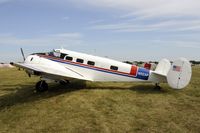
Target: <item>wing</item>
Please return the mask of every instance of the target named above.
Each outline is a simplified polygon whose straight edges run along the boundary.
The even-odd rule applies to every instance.
[[[43,76],[47,78],[49,77],[50,79],[52,78],[57,80],[58,79],[63,79],[68,78],[84,80],[92,81],[92,80],[85,77],[80,73],[76,71],[75,71],[72,69],[64,66],[58,65],[49,66],[45,65],[37,64],[19,63],[13,63],[14,66],[25,69],[26,70],[30,73],[36,75],[38,75]]]

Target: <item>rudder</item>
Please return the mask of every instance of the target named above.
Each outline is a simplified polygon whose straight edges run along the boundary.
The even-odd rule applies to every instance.
[[[191,79],[192,71],[190,62],[186,59],[185,58],[181,58],[179,59],[174,61],[167,75],[167,81],[170,87],[176,89],[181,89],[187,86],[189,83]]]

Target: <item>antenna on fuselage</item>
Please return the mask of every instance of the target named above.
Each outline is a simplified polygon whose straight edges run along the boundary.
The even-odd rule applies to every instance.
[[[64,49],[64,47],[62,46],[59,48]]]
[[[23,59],[25,62],[25,56],[22,48],[20,48]]]

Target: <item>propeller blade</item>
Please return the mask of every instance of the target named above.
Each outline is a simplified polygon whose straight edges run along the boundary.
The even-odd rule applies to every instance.
[[[23,57],[24,62],[25,61],[25,57],[22,47],[21,49],[21,53]]]

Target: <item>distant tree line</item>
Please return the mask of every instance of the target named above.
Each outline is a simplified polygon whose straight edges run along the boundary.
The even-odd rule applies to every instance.
[[[150,61],[146,62],[142,61],[122,61],[125,63],[129,64],[140,65],[145,63],[149,63],[158,64],[158,61]],[[190,63],[193,65],[200,65],[200,61],[191,60]],[[174,63],[172,61],[169,62]]]
[[[190,63],[194,65],[199,65],[200,63],[200,61],[191,60]]]
[[[129,61],[123,61],[124,63],[131,64],[140,65],[145,63],[149,63],[158,64],[158,62],[156,61],[146,61],[148,62],[140,61],[131,61],[133,62]]]

